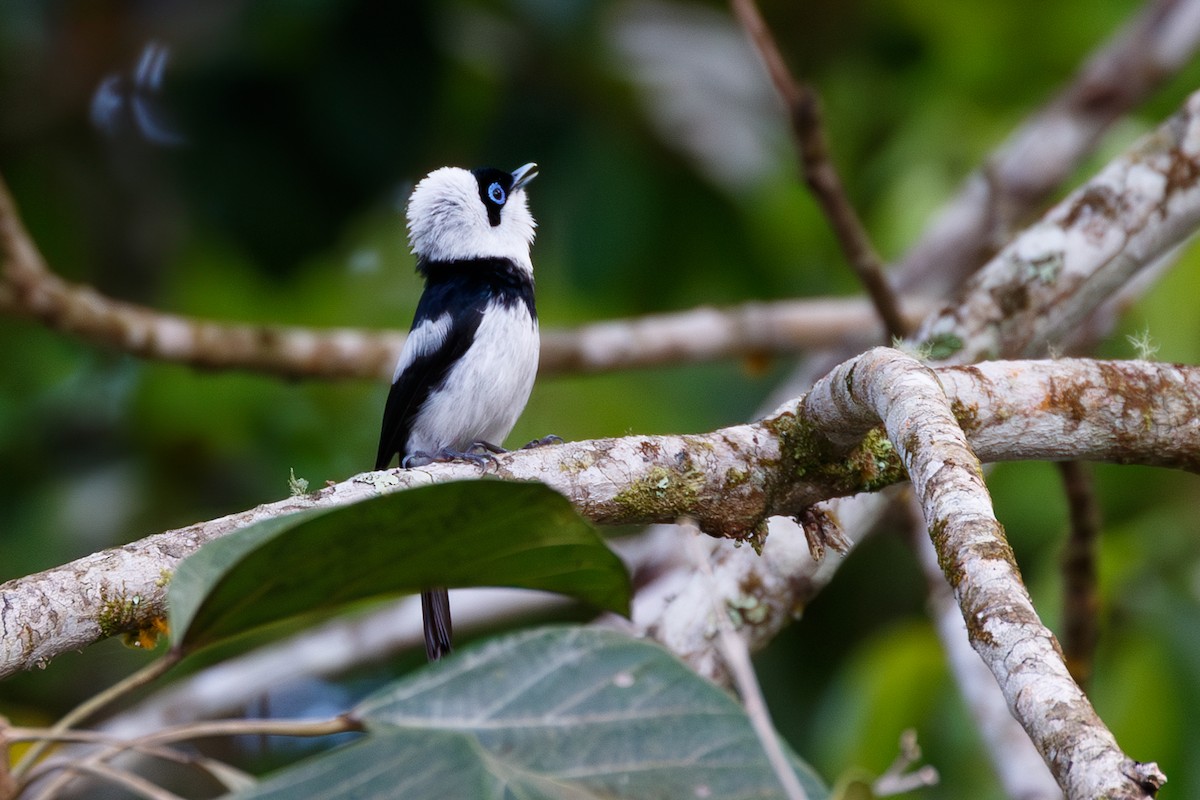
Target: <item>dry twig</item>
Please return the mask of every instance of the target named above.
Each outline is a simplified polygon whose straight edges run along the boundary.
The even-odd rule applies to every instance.
[[[111,779],[126,776],[136,781],[144,781],[137,776],[112,767],[107,763],[121,754],[131,751],[169,758],[182,763],[193,763],[200,768],[223,774],[237,772],[226,765],[206,759],[176,758],[174,752],[163,746],[196,739],[248,735],[269,735],[303,737],[317,737],[362,730],[361,723],[347,715],[340,715],[329,719],[307,720],[243,719],[204,721],[175,725],[134,738],[122,739],[110,735],[85,731],[65,732],[50,730],[42,741],[57,741],[73,739],[95,743],[100,748],[84,756],[67,759],[55,758],[43,763],[26,777],[23,786],[32,786],[36,780],[53,776],[41,789],[37,797],[51,800],[58,797],[80,774],[90,774]],[[26,738],[37,737],[38,731],[22,731]],[[134,784],[124,780],[117,781],[130,787]]]
[[[790,72],[770,31],[753,0],[731,0],[734,12],[752,40],[778,93],[785,104],[805,182],[825,214],[851,267],[864,287],[886,329],[890,340],[903,338],[909,329],[900,311],[896,297],[883,273],[882,262],[870,241],[870,237],[849,200],[839,175],[830,157],[817,93],[807,84],[796,81]]]
[[[898,753],[892,764],[872,783],[872,792],[875,797],[884,797],[912,792],[918,789],[936,785],[940,778],[936,768],[926,765],[911,769],[920,760],[922,755],[915,730],[907,729],[901,735]]]

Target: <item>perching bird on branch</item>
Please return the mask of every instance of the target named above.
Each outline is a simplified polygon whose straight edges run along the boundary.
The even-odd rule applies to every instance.
[[[529,397],[538,365],[539,337],[530,249],[536,225],[527,205],[525,187],[537,174],[537,164],[529,163],[511,173],[491,168],[470,170],[446,166],[432,172],[416,185],[407,207],[410,244],[425,284],[408,337],[398,361],[384,412],[376,469],[386,469],[398,453],[403,468],[441,460],[467,459],[485,466],[514,426]],[[447,589],[435,588],[421,592],[426,650],[430,661],[439,659],[451,650],[451,621]]]

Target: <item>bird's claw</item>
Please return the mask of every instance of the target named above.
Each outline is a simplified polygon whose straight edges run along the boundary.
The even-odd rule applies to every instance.
[[[402,468],[407,469],[426,466],[432,463],[444,463],[456,461],[465,461],[473,464],[480,468],[481,472],[486,472],[489,466],[495,466],[497,462],[494,456],[489,452],[472,452],[476,445],[474,444],[465,451],[460,451],[449,448],[444,448],[433,454],[422,451],[415,451],[404,458],[401,463]]]
[[[494,455],[489,452],[478,453],[474,452],[443,450],[442,452],[448,456],[447,460],[460,460],[475,464],[480,469],[481,473],[486,473],[489,467],[496,467],[498,462]]]
[[[550,445],[563,443],[563,439],[556,435],[550,434],[529,442],[520,448],[522,450],[534,449]]]
[[[424,451],[415,451],[401,459],[400,465],[402,469],[411,469],[426,466],[434,461],[434,457]]]
[[[476,440],[462,451],[449,448],[444,448],[432,454],[425,451],[415,451],[404,457],[401,462],[401,467],[405,469],[418,468],[434,463],[441,463],[457,461],[465,461],[476,465],[484,472],[498,464],[496,455],[511,452],[504,448],[484,440]],[[556,435],[548,435],[525,444],[519,449],[524,450],[562,443],[562,438]]]

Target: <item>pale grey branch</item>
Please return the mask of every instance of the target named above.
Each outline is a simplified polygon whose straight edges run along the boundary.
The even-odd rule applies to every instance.
[[[770,517],[797,515],[818,501],[882,487],[905,477],[893,450],[872,438],[849,449],[823,445],[800,399],[762,421],[690,436],[639,436],[569,443],[499,456],[497,474],[508,480],[540,480],[570,498],[584,515],[601,524],[648,523],[692,516],[710,535],[760,540]],[[985,460],[1070,457],[1197,469],[1200,464],[1200,368],[1139,362],[1058,361],[1052,362],[998,362],[938,371],[978,455]],[[54,657],[115,633],[147,626],[164,610],[165,586],[179,561],[208,541],[260,520],[308,508],[332,506],[432,482],[478,477],[475,465],[436,464],[420,469],[366,473],[315,492],[150,537],[0,586],[0,676],[45,664]],[[756,618],[769,629],[785,611],[772,607]],[[795,594],[770,597],[764,590],[763,602],[784,603]],[[1096,410],[1080,420],[1080,401]],[[667,638],[685,656],[696,651]],[[684,639],[696,635],[693,629],[677,634]]]
[[[1019,227],[1093,151],[1108,127],[1143,101],[1188,63],[1200,45],[1200,3],[1195,0],[1151,0],[1128,23],[1089,57],[1076,76],[1045,106],[1023,123],[978,171],[973,173],[895,268],[894,275],[901,291],[943,296],[954,289],[1006,241],[1012,229]]]
[[[867,430],[880,419],[907,469],[942,570],[954,592],[972,645],[1001,686],[1010,711],[1030,737],[1069,798],[1151,798],[1166,780],[1155,764],[1139,764],[1124,754],[1070,674],[1054,635],[1041,623],[1019,573],[1014,556],[994,512],[980,466],[937,375],[927,367],[897,351],[880,348],[840,365],[814,387],[803,403],[808,418],[842,437]]]

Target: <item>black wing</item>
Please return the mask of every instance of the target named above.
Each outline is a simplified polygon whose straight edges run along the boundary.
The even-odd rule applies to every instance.
[[[386,469],[396,454],[402,459],[407,455],[406,448],[416,415],[430,394],[443,383],[452,365],[461,358],[473,342],[488,299],[486,292],[464,294],[455,287],[441,284],[428,286],[418,305],[412,330],[416,331],[424,322],[437,320],[449,314],[449,328],[441,342],[412,359],[392,385],[385,407],[375,469]],[[449,307],[452,299],[455,308]]]
[[[412,331],[416,331],[425,323],[449,317],[449,329],[438,345],[427,347],[410,362],[392,385],[385,408],[381,435],[375,469],[385,469],[397,453],[403,460],[415,417],[430,394],[443,383],[450,369],[472,344],[486,308],[491,302],[511,307],[521,305],[527,308],[532,319],[537,320],[531,277],[506,259],[481,258],[451,262],[418,262],[418,272],[426,277],[427,283],[415,313]]]

